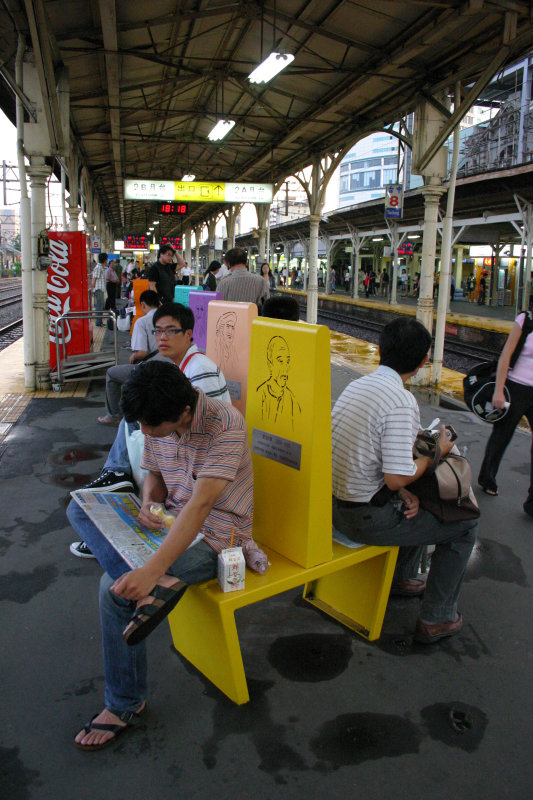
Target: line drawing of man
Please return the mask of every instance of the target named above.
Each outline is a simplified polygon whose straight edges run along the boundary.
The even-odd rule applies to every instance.
[[[288,385],[288,381],[291,359],[289,346],[286,340],[281,336],[277,335],[272,337],[267,345],[266,358],[270,374],[269,378],[258,386],[256,391],[260,393],[261,407],[261,418],[274,422],[285,420],[290,422],[292,430],[294,427],[294,421],[301,416],[301,408],[299,403]]]
[[[215,337],[215,345],[217,356],[217,363],[223,372],[225,367],[229,372],[238,367],[238,354],[235,344],[235,333],[237,322],[237,316],[236,312],[226,312],[219,317],[216,324]]]

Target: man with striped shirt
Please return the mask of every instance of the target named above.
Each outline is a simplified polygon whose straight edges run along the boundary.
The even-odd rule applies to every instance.
[[[131,570],[96,527],[88,536],[88,543],[105,572],[101,580],[100,598],[105,684],[105,709],[91,720],[75,738],[75,745],[86,751],[100,749],[111,744],[126,728],[137,725],[146,703],[147,692],[145,638],[174,607],[188,586],[216,577],[218,553],[234,540],[234,545],[245,545],[251,536],[253,513],[253,472],[245,422],[239,411],[229,404],[210,398],[193,387],[176,365],[152,361],[141,364],[124,386],[122,405],[126,420],[140,420],[145,439],[142,467],[148,470],[144,483],[140,521],[152,530],[160,529],[162,521],[149,510],[152,503],[162,503],[177,515],[160,547],[141,568]]]
[[[231,401],[224,376],[217,365],[197,348],[193,341],[194,316],[190,308],[177,303],[165,303],[156,310],[152,318],[153,332],[159,351],[151,360],[169,361],[177,365],[194,386],[200,389],[207,395],[228,403]],[[112,446],[100,475],[84,489],[91,491],[134,491],[126,438],[126,422],[122,419]],[[94,557],[86,543],[82,537],[82,541],[75,541],[70,546],[70,552],[78,557],[87,558]],[[132,421],[128,426],[129,433],[139,428],[138,422]],[[76,523],[72,523],[76,531],[83,536],[83,532]],[[122,367],[123,380],[126,380],[128,369]]]
[[[235,247],[227,251],[224,257],[224,262],[230,271],[230,274],[221,279],[217,284],[217,291],[221,292],[224,300],[238,302],[255,302],[259,309],[265,300],[270,296],[269,284],[261,275],[250,273],[247,267],[247,253],[243,248]]]
[[[385,546],[400,545],[392,593],[407,596],[423,595],[414,639],[428,644],[459,632],[462,626],[462,616],[457,610],[457,601],[468,560],[475,542],[477,527],[476,519],[443,524],[429,512],[420,508],[418,498],[406,488],[431,468],[433,461],[427,457],[413,458],[413,445],[420,426],[419,410],[416,400],[403,385],[426,363],[431,342],[431,336],[421,323],[408,317],[402,317],[384,327],[380,337],[380,366],[375,372],[352,382],[339,397],[332,412],[333,478],[333,527],[355,542]],[[426,586],[424,581],[416,577],[423,547],[428,544],[436,545]],[[453,447],[442,425],[438,442],[442,453],[446,455]]]

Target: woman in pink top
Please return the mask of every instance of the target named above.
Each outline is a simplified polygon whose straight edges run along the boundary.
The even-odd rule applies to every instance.
[[[509,391],[511,403],[507,414],[493,425],[492,432],[487,445],[478,480],[479,484],[486,494],[493,496],[498,494],[496,475],[504,453],[522,416],[526,417],[533,432],[533,332],[528,334],[514,366],[510,367],[511,358],[520,339],[527,312],[522,312],[516,319],[499,358],[495,388],[492,403],[495,408],[503,408],[506,399],[503,390],[505,385]],[[533,444],[532,447],[532,462],[528,495],[523,507],[525,512],[533,517]]]

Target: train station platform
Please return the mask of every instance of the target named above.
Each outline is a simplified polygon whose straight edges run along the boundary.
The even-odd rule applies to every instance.
[[[517,430],[499,472],[500,496],[494,499],[478,492],[481,509],[479,540],[469,565],[459,605],[466,621],[462,634],[433,646],[415,645],[411,636],[418,613],[418,599],[391,598],[382,635],[374,644],[363,640],[300,600],[301,591],[292,591],[241,610],[237,619],[251,697],[249,704],[236,707],[173,650],[167,624],[160,625],[149,640],[149,700],[145,726],[126,735],[103,752],[81,753],[72,746],[73,735],[102,707],[103,682],[97,601],[100,568],[95,561],[75,558],[68,550],[74,535],[64,515],[70,491],[89,482],[99,471],[115,432],[96,423],[103,406],[103,384],[95,382],[70,392],[28,397],[22,393],[13,373],[23,368],[14,346],[0,354],[0,397],[23,398],[25,405],[0,442],[0,505],[2,509],[0,596],[2,703],[0,734],[3,800],[54,800],[58,795],[86,800],[120,795],[135,800],[181,796],[193,799],[248,797],[263,800],[348,796],[368,800],[430,796],[434,800],[463,796],[473,800],[524,799],[530,797],[533,772],[530,751],[533,713],[529,679],[533,637],[529,620],[533,606],[533,521],[521,512],[529,478],[529,436]],[[424,425],[436,416],[454,425],[476,475],[490,430],[470,413],[423,404],[421,410]],[[352,378],[373,367],[372,346],[350,352],[348,337],[332,334],[332,402]],[[271,486],[272,498],[283,508],[283,486]]]

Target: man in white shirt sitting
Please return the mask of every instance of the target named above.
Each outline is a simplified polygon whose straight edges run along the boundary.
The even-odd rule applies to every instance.
[[[385,326],[380,336],[380,366],[376,371],[351,383],[342,393],[335,404],[332,415],[333,479],[333,526],[341,533],[356,542],[381,546],[400,546],[392,593],[407,596],[423,595],[414,640],[428,644],[460,632],[463,618],[457,610],[457,602],[467,563],[476,539],[477,519],[443,523],[430,513],[419,507],[419,500],[407,487],[432,468],[434,459],[426,457],[413,458],[413,445],[420,426],[420,417],[417,401],[403,385],[427,362],[432,337],[422,324],[412,318],[402,317]],[[417,577],[422,548],[429,543],[436,545],[427,582]],[[438,442],[443,456],[453,447],[442,425]]]

